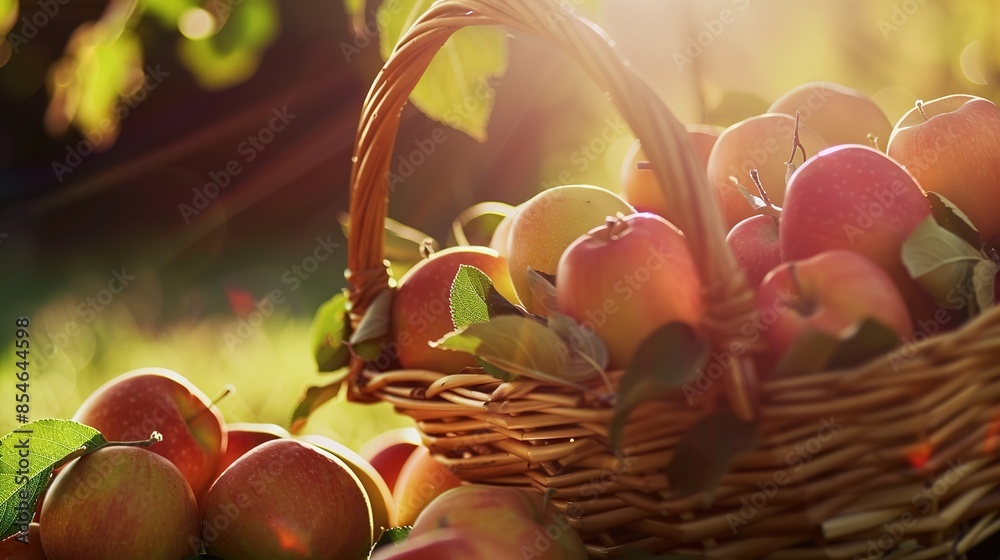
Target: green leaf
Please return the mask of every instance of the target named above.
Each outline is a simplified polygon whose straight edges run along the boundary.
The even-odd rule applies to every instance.
[[[451,285],[450,304],[453,325],[457,329],[473,324],[487,322],[490,318],[487,299],[493,285],[490,279],[484,272],[473,266],[462,264],[459,268]]]
[[[938,224],[932,216],[928,216],[916,227],[904,244],[902,250],[902,260],[909,273],[934,299],[937,304],[943,306],[951,306],[955,303],[949,299],[959,289],[967,284],[977,263],[983,260],[980,251],[960,237]]]
[[[279,13],[273,0],[243,0],[233,6],[222,28],[209,37],[201,39],[181,38],[178,50],[179,57],[198,83],[206,89],[217,90],[228,88],[251,78],[259,66],[263,52],[278,35]]]
[[[309,388],[299,401],[293,411],[289,430],[292,434],[298,434],[305,426],[311,414],[321,406],[339,396],[343,385],[348,375],[348,371],[345,367],[339,373],[334,381],[322,386],[314,386]]]
[[[89,451],[107,443],[103,436],[95,429],[70,420],[44,419],[28,423],[0,438],[0,523],[1,539],[19,532],[18,507],[23,497],[28,509],[25,525],[32,519],[38,498],[47,487],[54,469],[63,464],[82,449]],[[21,448],[26,440],[29,453],[27,470],[19,466]]]
[[[926,195],[929,202],[936,222],[945,229],[961,238],[975,248],[983,247],[983,237],[965,213],[944,196],[933,192],[927,192]]]
[[[554,283],[555,277],[535,270],[529,267],[526,272],[528,282],[534,301],[551,314],[557,309],[557,295],[556,288]]]
[[[452,35],[432,60],[410,95],[410,101],[427,116],[465,133],[481,142],[486,140],[486,129],[494,103],[495,91],[489,81],[504,74],[507,63],[507,43],[504,31],[496,27],[476,26],[458,30]],[[383,2],[376,14],[380,38],[380,51],[384,59],[388,59],[401,37],[432,4],[432,0],[400,0],[392,2]]]
[[[582,327],[569,317],[558,313],[551,313],[548,319],[548,328],[562,340],[568,350],[567,363],[567,374],[569,379],[584,381],[597,375],[603,375],[609,362],[609,355],[606,345],[593,331]]]
[[[350,323],[348,315],[349,299],[346,291],[342,291],[320,306],[315,314],[311,324],[311,346],[319,372],[331,372],[336,371],[348,364],[350,356],[349,348],[344,342],[345,337],[350,335]]]
[[[708,358],[710,346],[689,324],[673,322],[660,327],[641,343],[620,381],[609,436],[613,449],[620,449],[622,435],[625,423],[633,410],[643,402],[661,397],[695,378]]]
[[[517,376],[576,387],[580,386],[568,380],[567,366],[565,358],[568,352],[562,340],[550,330],[533,319],[511,315],[506,315],[491,319],[487,322],[468,325],[431,344],[435,347],[469,353],[498,368]]]
[[[813,329],[806,329],[799,332],[788,351],[782,356],[773,373],[776,377],[791,376],[832,369],[841,369],[859,365],[891,350],[899,345],[899,336],[891,329],[871,318],[867,318],[854,325],[839,336]]]
[[[757,447],[759,438],[756,424],[752,422],[744,422],[731,412],[724,410],[705,417],[683,435],[676,448],[674,456],[666,471],[674,497],[681,497],[713,490],[723,475],[727,472],[732,461],[739,454],[753,450]]]
[[[390,325],[391,307],[394,290],[384,290],[373,300],[365,312],[356,330],[351,333],[349,343],[354,353],[369,361],[374,360],[382,350],[382,342],[387,341],[391,335]]]
[[[405,542],[413,526],[407,526],[405,527],[395,527],[388,529],[382,533],[381,537],[377,540],[372,549],[373,552],[380,547],[389,546],[396,546]]]

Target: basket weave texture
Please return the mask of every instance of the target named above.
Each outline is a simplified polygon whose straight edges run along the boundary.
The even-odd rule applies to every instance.
[[[692,400],[680,391],[634,410],[625,429],[621,452],[610,449],[608,434],[612,411],[605,400],[567,388],[531,380],[503,382],[485,374],[446,374],[422,370],[378,371],[356,357],[351,363],[350,398],[366,402],[386,401],[415,420],[434,456],[466,481],[552,490],[552,501],[583,536],[592,557],[616,557],[634,548],[712,558],[827,559],[886,558],[911,560],[958,557],[1000,529],[1000,456],[996,447],[1000,421],[1000,307],[995,307],[955,331],[928,337],[853,369],[758,381],[750,358],[761,350],[758,333],[744,327],[759,320],[752,292],[726,244],[723,220],[683,126],[619,55],[599,28],[551,0],[466,0],[437,2],[404,37],[375,80],[366,99],[356,139],[352,177],[349,270],[353,319],[356,323],[376,297],[391,287],[383,255],[389,168],[403,105],[434,55],[454,31],[474,25],[501,25],[515,35],[533,36],[559,48],[577,62],[608,95],[638,137],[662,185],[679,185],[665,194],[673,205],[686,209],[675,224],[686,233],[702,279],[710,279],[704,289],[705,317],[700,327],[712,341],[721,366]],[[762,438],[754,451],[738,455],[714,491],[678,497],[665,472],[685,431],[720,406],[756,423]],[[621,372],[608,372],[613,383]]]

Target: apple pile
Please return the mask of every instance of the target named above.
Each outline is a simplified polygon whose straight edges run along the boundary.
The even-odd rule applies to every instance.
[[[580,537],[543,505],[542,495],[513,489],[460,486],[462,481],[432,457],[414,428],[389,431],[371,440],[359,453],[320,435],[293,436],[279,425],[256,423],[227,423],[206,395],[181,375],[162,368],[146,368],[121,375],[98,389],[82,404],[73,419],[98,430],[110,442],[62,466],[40,499],[34,523],[30,524],[27,544],[13,537],[0,542],[0,557],[12,560],[184,559],[202,557],[226,560],[335,559],[367,559],[385,530],[413,525],[412,540],[379,553],[381,558],[459,558],[458,551],[477,551],[489,558],[510,557],[521,545],[540,549],[534,557],[552,560],[584,559]],[[163,437],[155,443],[137,441],[156,431]]]
[[[873,101],[858,91],[831,83],[811,83],[795,88],[774,102],[768,113],[752,117],[724,129],[689,124],[690,139],[703,165],[729,232],[726,241],[755,292],[763,320],[742,334],[767,340],[767,355],[758,358],[762,374],[792,371],[783,362],[807,359],[818,335],[846,345],[853,336],[880,336],[895,345],[951,329],[995,303],[1000,250],[1000,109],[989,100],[957,94],[917,105],[894,126]],[[594,334],[607,349],[599,365],[611,370],[627,369],[641,344],[662,326],[679,321],[698,331],[705,316],[701,295],[708,280],[700,277],[684,233],[671,223],[683,209],[670,205],[637,140],[623,161],[620,194],[595,186],[569,185],[548,189],[516,207],[497,225],[488,246],[458,246],[441,251],[418,263],[399,280],[391,305],[391,334],[398,367],[449,373],[479,370],[535,375],[550,380],[554,375],[539,374],[537,354],[491,361],[475,349],[504,347],[498,339],[511,336],[510,321],[492,330],[476,328],[473,339],[447,343],[472,327],[456,321],[457,308],[468,304],[451,300],[460,269],[475,266],[493,283],[493,292],[510,304],[506,310],[487,300],[491,318],[517,309],[522,316],[565,330]],[[526,329],[520,336],[534,338],[538,330]],[[521,359],[513,371],[500,365]]]

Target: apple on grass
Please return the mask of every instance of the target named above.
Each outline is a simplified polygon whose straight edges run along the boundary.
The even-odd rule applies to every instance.
[[[197,497],[202,496],[214,479],[227,443],[227,434],[223,417],[205,394],[176,372],[160,368],[143,368],[116,377],[93,392],[78,409],[72,420],[96,428],[108,441],[137,441],[147,439],[154,430],[163,435],[163,441],[151,447],[152,451],[168,459],[181,471]]]
[[[776,216],[760,214],[746,219],[737,224],[728,234],[726,238],[727,244],[732,251],[740,268],[747,274],[748,281],[753,288],[758,287],[765,276],[769,272],[781,263],[781,258],[779,240],[779,220]]]
[[[593,229],[572,243],[563,254],[558,266],[556,290],[558,310],[598,335],[608,347],[610,368],[625,368],[642,341],[660,326],[677,320],[696,326],[702,315],[701,280],[686,239],[680,231],[660,216],[650,213],[640,213],[608,221],[605,225]]]
[[[335,456],[346,464],[359,479],[369,499],[376,540],[381,535],[382,531],[397,526],[396,509],[391,489],[372,465],[354,451],[342,444],[324,436],[309,434],[298,436],[299,440],[307,442]]]
[[[360,450],[360,455],[369,462],[381,476],[390,490],[394,489],[403,466],[408,458],[421,444],[421,438],[416,428],[408,427],[388,431],[381,434],[368,441]]]
[[[540,315],[546,315],[548,310],[533,296],[527,270],[531,268],[543,274],[556,275],[560,257],[570,244],[588,231],[605,223],[608,217],[614,217],[620,213],[626,215],[634,213],[634,209],[619,196],[603,188],[584,185],[566,185],[545,190],[524,203],[518,208],[511,226],[507,247],[510,276],[520,301],[528,311]]]
[[[811,329],[837,336],[842,335],[866,319],[873,319],[892,330],[902,339],[913,335],[912,321],[906,305],[894,282],[884,270],[865,256],[847,250],[831,250],[803,260],[783,263],[770,272],[764,279],[758,290],[758,306],[762,312],[770,311],[776,319],[765,329],[765,336],[775,357],[783,356],[802,332]]]
[[[484,247],[454,247],[437,252],[414,266],[400,280],[392,301],[391,312],[391,326],[396,357],[403,368],[431,370],[446,373],[457,373],[465,368],[478,366],[471,355],[431,347],[428,343],[438,340],[454,330],[450,306],[450,292],[452,283],[461,265],[475,266],[489,277],[500,294],[516,303],[516,298],[509,274],[507,261],[494,250]]]
[[[193,492],[182,474],[173,464],[150,450],[138,447],[110,446],[93,451],[70,463],[55,478],[47,493],[40,519],[42,545],[48,560],[106,560],[112,558],[180,560],[197,552],[200,539],[199,512]]]
[[[362,560],[367,558],[372,544],[373,532],[369,501],[359,479],[340,459],[308,443],[285,439],[265,442],[236,460],[214,483],[203,500],[203,537],[206,550],[209,554],[227,559],[252,560],[317,560]]]
[[[586,552],[582,541],[565,516],[546,503],[541,493],[527,489],[478,485],[468,485],[450,489],[433,500],[420,514],[415,522],[409,537],[417,537],[434,534],[441,529],[454,528],[472,532],[491,534],[501,537],[507,542],[508,555],[513,556],[518,553],[527,558],[536,558],[540,560],[586,559]]]
[[[896,125],[889,140],[887,154],[904,166],[924,190],[942,195],[961,209],[986,239],[1000,235],[1000,108],[987,99],[968,95],[952,95],[919,104],[904,115]]]
[[[218,475],[238,458],[250,450],[265,442],[277,439],[286,439],[291,437],[288,431],[284,428],[275,424],[265,423],[228,423],[227,428],[227,446],[219,462]]]

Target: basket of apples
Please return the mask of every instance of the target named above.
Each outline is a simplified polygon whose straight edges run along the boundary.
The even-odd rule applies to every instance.
[[[704,130],[687,130],[621,58],[601,31],[552,0],[466,0],[437,3],[403,36],[370,90],[359,126],[353,161],[349,247],[350,397],[360,402],[387,402],[414,419],[432,456],[465,482],[524,488],[545,494],[595,557],[618,557],[635,550],[712,558],[934,558],[965,554],[999,529],[1000,311],[994,303],[999,229],[1000,110],[987,100],[958,95],[919,105],[894,128],[871,101],[852,91],[824,84],[794,90],[776,102],[771,112],[736,124],[706,143]],[[454,31],[475,25],[499,25],[555,44],[583,67],[614,103],[639,138],[624,171],[626,199],[598,187],[568,185],[547,190],[518,206],[497,228],[489,247],[460,246],[436,252],[394,280],[385,261],[388,173],[402,106],[434,55]]]

